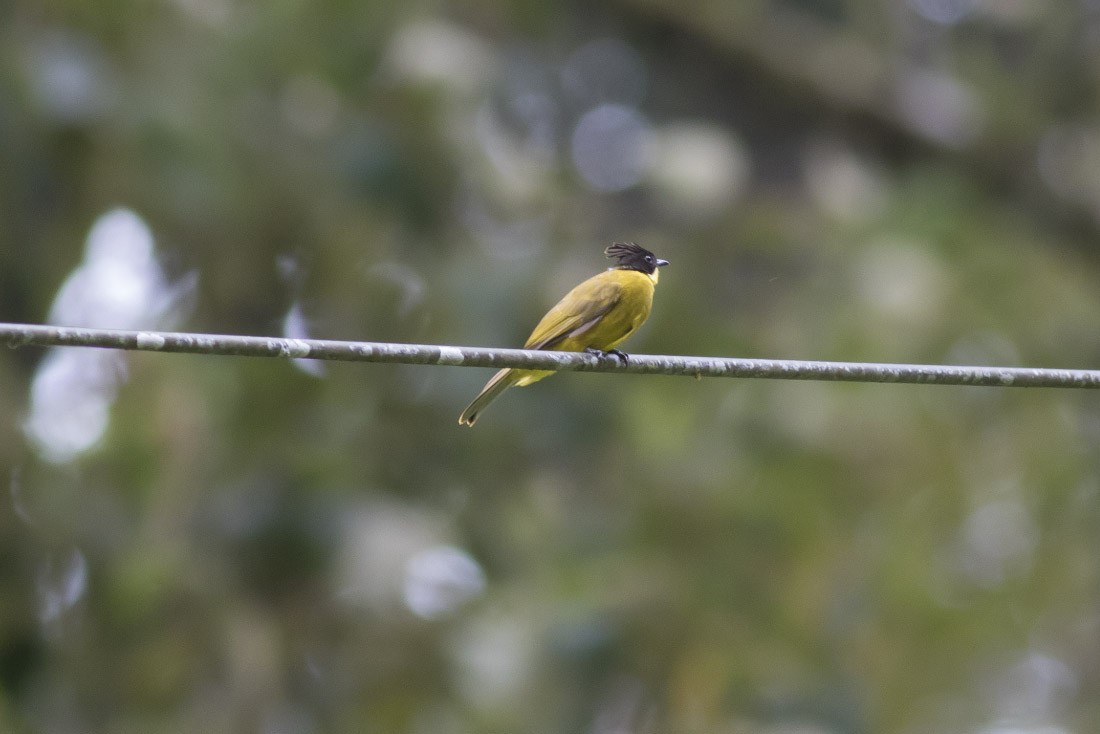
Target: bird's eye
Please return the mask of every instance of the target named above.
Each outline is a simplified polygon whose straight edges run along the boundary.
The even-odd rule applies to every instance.
[[[653,259],[652,255],[648,255],[646,256],[645,257],[645,262],[649,263],[653,263]]]

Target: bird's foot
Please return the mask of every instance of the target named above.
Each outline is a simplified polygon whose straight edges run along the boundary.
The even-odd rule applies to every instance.
[[[603,358],[609,356],[613,356],[625,365],[629,363],[629,358],[627,354],[617,349],[613,349],[605,351],[590,347],[589,347],[584,350],[587,353],[592,354],[602,359]]]

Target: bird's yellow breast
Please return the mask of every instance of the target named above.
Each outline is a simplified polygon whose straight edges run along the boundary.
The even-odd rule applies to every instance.
[[[562,351],[581,351],[592,348],[606,351],[615,348],[648,319],[652,304],[655,278],[639,271],[614,269],[599,274],[580,284],[565,296],[544,318],[533,332],[529,345],[547,339],[546,348]]]
[[[614,349],[642,325],[650,314],[653,299],[655,278],[635,270],[611,270],[601,275],[619,286],[617,303],[589,330],[566,339],[557,349],[569,351],[580,351],[590,347],[604,351]]]

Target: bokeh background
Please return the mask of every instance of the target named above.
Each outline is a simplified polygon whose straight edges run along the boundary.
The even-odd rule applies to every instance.
[[[489,370],[30,349],[0,353],[0,731],[58,733],[254,732],[871,734],[1084,734],[1100,730],[1100,401],[1085,391],[858,385],[567,374],[506,394],[471,431],[455,422]],[[606,266],[600,251],[612,240],[637,240],[667,259],[652,318],[627,349],[671,354],[1098,368],[1100,360],[1100,4],[1090,0],[743,0],[737,3],[303,0],[0,1],[0,321],[490,346],[518,346],[542,312],[574,284]]]

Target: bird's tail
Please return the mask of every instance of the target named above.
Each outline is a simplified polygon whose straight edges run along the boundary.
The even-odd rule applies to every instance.
[[[503,392],[517,382],[512,369],[502,369],[492,377],[481,391],[461,414],[458,421],[460,425],[473,426],[482,411]]]

